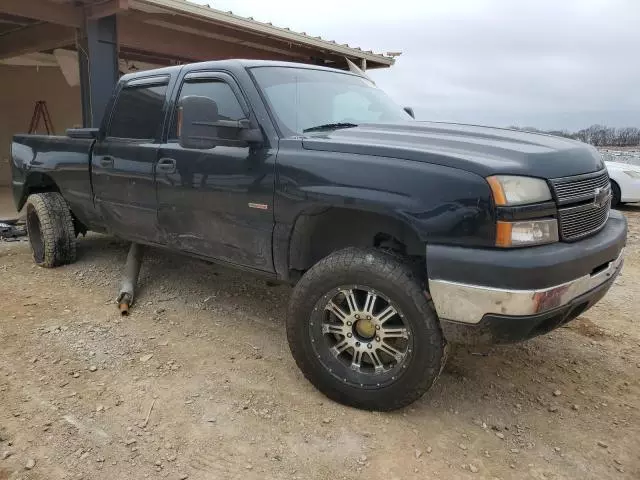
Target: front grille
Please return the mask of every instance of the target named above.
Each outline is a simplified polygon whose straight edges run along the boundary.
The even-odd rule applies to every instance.
[[[606,169],[599,172],[575,177],[568,177],[551,180],[558,205],[565,205],[570,203],[574,203],[587,200],[593,200],[596,188],[605,188],[611,184]]]
[[[563,240],[576,240],[596,232],[602,228],[608,218],[610,207],[610,197],[600,207],[592,203],[578,206],[559,209],[559,223],[560,233]]]
[[[560,237],[566,241],[573,241],[595,233],[603,227],[609,216],[611,197],[610,181],[606,170],[591,174],[555,179],[551,180],[552,187],[554,196],[559,207],[558,214]]]

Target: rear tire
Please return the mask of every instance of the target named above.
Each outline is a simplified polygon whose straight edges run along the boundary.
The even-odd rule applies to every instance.
[[[292,295],[287,323],[288,342],[293,356],[304,375],[316,388],[332,399],[343,404],[369,410],[388,411],[404,407],[419,399],[436,381],[446,361],[446,345],[435,310],[422,280],[416,276],[402,258],[379,250],[348,248],[331,254],[312,267],[297,284]],[[385,312],[397,312],[391,315]]]
[[[611,208],[617,208],[620,204],[621,206],[621,192],[619,187],[616,183],[612,181],[611,184],[612,195],[611,204]]]
[[[33,194],[29,196],[26,203],[27,227],[33,259],[37,265],[47,268],[51,268],[75,262],[76,256],[76,249],[75,232],[72,215],[64,198],[58,192],[44,192],[46,193]]]

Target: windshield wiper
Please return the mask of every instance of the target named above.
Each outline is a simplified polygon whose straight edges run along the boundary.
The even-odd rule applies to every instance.
[[[304,129],[303,133],[326,130],[348,128],[356,127],[359,125],[352,123],[346,123],[329,123],[316,126]]]

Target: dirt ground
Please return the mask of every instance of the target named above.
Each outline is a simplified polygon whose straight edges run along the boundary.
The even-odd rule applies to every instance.
[[[403,411],[386,414],[358,411],[328,401],[301,376],[288,352],[283,324],[290,287],[269,285],[260,278],[151,249],[142,270],[139,300],[130,317],[121,319],[113,303],[127,251],[127,244],[96,234],[80,240],[78,263],[49,271],[32,265],[27,242],[0,244],[0,479],[290,479],[609,479],[640,479],[640,324],[638,314],[640,291],[640,207],[627,207],[630,232],[624,271],[605,300],[567,327],[522,344],[484,349],[456,348],[439,382],[424,398]]]

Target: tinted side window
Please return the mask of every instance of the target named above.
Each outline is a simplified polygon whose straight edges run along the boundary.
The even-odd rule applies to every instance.
[[[246,116],[236,96],[230,86],[226,83],[221,81],[208,80],[206,81],[195,81],[185,82],[182,87],[179,98],[181,99],[187,96],[201,96],[209,98],[216,102],[218,109],[220,120],[231,120],[236,121],[247,117]],[[169,138],[173,140],[177,139],[177,120],[178,116],[174,113]]]
[[[116,102],[111,120],[108,136],[121,138],[142,139],[151,139],[155,138],[162,121],[162,112],[168,85],[155,85],[153,86],[126,87],[121,91]]]

